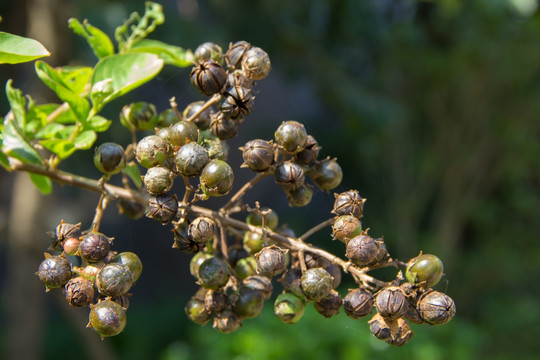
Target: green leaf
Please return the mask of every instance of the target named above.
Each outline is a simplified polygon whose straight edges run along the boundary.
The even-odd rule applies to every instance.
[[[127,164],[123,171],[133,182],[138,189],[142,188],[142,183],[141,174],[139,170],[139,168],[136,164],[131,165]]]
[[[101,116],[93,116],[87,123],[85,127],[85,129],[89,130],[93,130],[97,132],[103,132],[107,130],[110,126],[112,122],[112,121],[109,120]]]
[[[91,82],[93,85],[102,81],[111,80],[111,92],[100,101],[94,102],[94,106],[96,113],[100,110],[102,106],[116,98],[123,95],[154,78],[160,71],[164,64],[163,60],[153,54],[141,53],[127,53],[129,54],[114,55],[101,59],[95,67]]]
[[[42,139],[54,139],[65,127],[64,125],[56,123],[50,123],[41,128],[35,135],[35,138]]]
[[[70,156],[77,149],[72,141],[60,139],[53,139],[49,140],[43,140],[39,143],[55,154],[61,159],[64,159]]]
[[[84,131],[77,136],[75,138],[73,142],[76,148],[77,149],[86,150],[92,147],[97,138],[97,136],[96,132],[91,130],[86,130],[88,131]]]
[[[165,20],[162,5],[154,2],[147,1],[145,4],[145,12],[142,17],[136,12],[132,13],[128,19],[124,23],[124,24],[116,28],[115,33],[115,37],[118,43],[120,53],[127,51],[136,43],[148,36],[154,30],[157,25],[163,24]]]
[[[38,152],[33,148],[24,136],[21,129],[13,118],[6,117],[4,121],[3,136],[3,151],[5,155],[16,158],[26,163],[41,164],[44,162]]]
[[[6,94],[11,107],[11,111],[18,125],[22,129],[24,129],[26,125],[26,101],[22,94],[21,90],[11,87],[12,79],[9,79],[6,84]]]
[[[167,44],[160,41],[147,39],[143,39],[131,47],[130,52],[141,52],[154,54],[160,57],[167,64],[168,64],[180,67],[188,67],[193,66],[193,54],[190,50],[186,50],[180,47]]]
[[[6,155],[2,152],[0,152],[0,166],[4,167],[7,171],[11,171],[11,165],[10,167],[9,161]],[[1,148],[1,143],[0,146]]]
[[[114,53],[114,46],[111,40],[104,32],[97,28],[93,26],[85,19],[82,24],[75,18],[70,18],[68,21],[69,27],[73,30],[75,34],[82,36],[85,38],[95,54],[99,58],[101,58],[115,54]]]
[[[46,56],[50,56],[50,52],[40,43],[36,40],[15,35],[3,32],[0,32],[0,64],[6,63],[9,64],[14,64],[28,62]]]
[[[47,64],[41,61],[37,61],[35,65],[37,75],[46,85],[54,91],[61,100],[69,104],[76,117],[81,123],[85,122],[89,114],[90,106],[87,100],[79,96],[78,92],[82,83],[73,79],[74,74],[79,73],[84,76],[86,73],[85,68],[74,70],[58,68],[54,69]]]
[[[46,176],[38,174],[34,174],[32,173],[30,174],[29,174],[31,179],[34,184],[43,195],[47,195],[51,193],[52,191],[52,182],[50,178]]]

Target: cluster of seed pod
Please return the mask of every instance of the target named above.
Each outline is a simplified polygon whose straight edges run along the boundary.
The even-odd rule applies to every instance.
[[[45,258],[39,266],[37,274],[40,280],[45,286],[47,291],[54,288],[63,288],[67,302],[73,307],[90,307],[89,321],[88,326],[93,328],[100,336],[104,337],[116,335],[123,331],[127,321],[126,312],[129,305],[129,291],[142,272],[142,264],[138,256],[131,252],[117,253],[111,249],[113,239],[101,233],[93,231],[87,232],[81,232],[81,224],[70,224],[62,221],[51,234],[53,241],[50,250],[60,255],[53,255],[45,252]]]

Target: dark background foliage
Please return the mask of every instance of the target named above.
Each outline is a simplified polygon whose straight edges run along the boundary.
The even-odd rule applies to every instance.
[[[28,203],[32,198],[23,177],[0,171],[0,281],[2,300],[0,351],[8,358],[88,358],[173,359],[206,358],[270,359],[383,358],[423,359],[534,358],[540,353],[540,299],[540,248],[538,243],[540,203],[540,20],[536,0],[450,0],[428,1],[398,0],[315,0],[311,1],[265,0],[162,1],[167,21],[150,37],[194,50],[202,41],[214,41],[226,49],[230,41],[246,40],[266,50],[272,59],[273,73],[257,85],[256,106],[231,145],[231,163],[238,168],[240,153],[235,149],[252,137],[270,139],[281,120],[300,120],[323,147],[321,155],[337,157],[346,175],[337,192],[355,188],[367,199],[364,222],[373,236],[384,236],[391,255],[405,261],[422,251],[439,255],[445,264],[446,282],[437,286],[455,299],[458,313],[452,322],[442,327],[412,326],[416,336],[403,348],[395,349],[378,342],[370,335],[365,320],[349,320],[342,314],[326,321],[310,307],[304,319],[292,327],[278,322],[267,303],[264,315],[249,321],[235,335],[223,335],[188,322],[182,308],[195,287],[188,271],[189,256],[169,249],[172,239],[168,229],[144,219],[134,222],[118,216],[113,206],[108,210],[101,230],[116,239],[115,249],[137,251],[146,268],[135,288],[124,334],[102,342],[85,326],[86,310],[71,310],[52,293],[46,295],[34,274],[47,246],[46,230],[51,230],[60,219],[90,225],[97,196],[57,186],[53,195],[36,200],[38,208],[27,213],[17,203]],[[67,17],[86,18],[112,36],[114,29],[133,11],[143,11],[143,2],[113,1],[22,0],[0,3],[1,30],[39,39],[54,55],[46,61],[54,66],[95,63],[83,40],[68,32]],[[189,69],[166,68],[157,79],[105,108],[108,118],[117,119],[119,109],[130,101],[148,100],[163,110],[174,95],[181,106],[201,98],[188,82]],[[301,233],[327,217],[334,197],[319,191],[306,209],[290,209],[278,187],[268,180],[245,198],[277,209],[281,220]],[[0,67],[0,84],[13,77],[15,85],[42,102],[55,100],[36,80],[32,64]],[[96,178],[89,151],[66,163],[64,168]],[[312,238],[313,243],[342,255],[341,244],[331,243],[327,230]],[[130,135],[116,123],[114,132],[102,135],[97,142],[112,140],[126,144]],[[236,187],[250,176],[248,171],[238,169]],[[382,271],[375,273],[388,281],[395,273]],[[22,187],[25,198],[18,201],[16,187]],[[1,98],[0,112],[7,112],[7,101]],[[341,285],[342,294],[352,282]]]

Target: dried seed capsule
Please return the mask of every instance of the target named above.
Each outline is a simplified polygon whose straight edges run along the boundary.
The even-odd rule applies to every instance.
[[[194,241],[203,246],[213,237],[216,230],[216,226],[214,221],[210,218],[201,216],[196,218],[191,223],[188,228],[188,233]]]
[[[261,251],[265,244],[265,240],[262,236],[262,234],[249,231],[246,231],[244,234],[243,241],[243,245],[245,249],[246,250],[252,254],[255,254]]]
[[[215,313],[223,311],[227,306],[228,302],[228,298],[227,294],[221,291],[213,290],[207,290],[204,300],[204,306],[209,313]]]
[[[104,266],[99,272],[96,277],[96,286],[100,294],[105,296],[116,297],[123,295],[128,292],[133,284],[133,276],[128,267],[123,265],[120,263],[111,263]]]
[[[313,268],[308,270],[302,275],[301,282],[301,286],[304,293],[307,298],[313,301],[319,301],[327,297],[330,293],[332,289],[333,284],[333,280],[331,275],[327,271],[322,268]]]
[[[125,294],[118,297],[114,297],[110,299],[115,302],[121,306],[123,308],[127,310],[129,307],[130,302],[129,297],[132,295],[130,294]]]
[[[206,288],[215,290],[220,288],[224,286],[228,282],[229,276],[229,272],[228,265],[221,259],[217,257],[213,256],[205,260],[200,264],[198,272],[198,276],[201,286]]]
[[[62,220],[60,224],[56,228],[54,232],[48,232],[48,235],[52,237],[53,243],[51,246],[52,249],[61,251],[66,249],[63,249],[65,241],[72,238],[78,239],[81,235],[80,226],[81,228],[81,223],[76,224],[72,224],[66,223]]]
[[[259,210],[266,213],[266,226],[271,230],[275,231],[279,223],[279,218],[276,212],[271,209],[267,207],[263,207]],[[251,212],[246,218],[246,223],[252,225],[256,226],[261,227],[263,223],[263,217],[260,213]]]
[[[127,321],[126,310],[117,303],[110,300],[100,301],[97,305],[92,305],[89,317],[89,323],[102,338],[116,335],[122,332],[126,325]]]
[[[133,282],[137,281],[142,273],[143,266],[141,261],[139,257],[135,253],[131,252],[123,252],[118,254],[113,258],[112,263],[119,263],[127,267],[132,274]]]
[[[131,219],[135,220],[140,218],[145,215],[146,210],[146,206],[140,202],[132,201],[124,199],[119,199],[117,204],[119,213],[124,215]]]
[[[83,267],[78,267],[74,266],[72,271],[74,275],[83,277],[90,281],[90,282],[95,283],[95,280],[96,276],[100,269],[101,268],[90,264]]]
[[[243,166],[247,166],[252,170],[258,172],[264,171],[269,169],[274,162],[274,150],[271,142],[259,139],[255,139],[247,142],[244,147],[239,148],[244,153],[242,154],[244,162]]]
[[[162,166],[156,166],[148,169],[146,174],[144,175],[143,180],[145,186],[148,192],[154,195],[169,191],[173,184],[173,177],[172,172],[168,169]]]
[[[357,218],[361,218],[363,215],[363,207],[366,199],[361,198],[357,190],[350,190],[339,194],[335,194],[335,199],[333,208],[332,213],[336,215],[351,215]]]
[[[246,52],[252,47],[248,42],[244,41],[239,41],[234,44],[230,43],[229,48],[225,55],[225,60],[228,68],[232,70],[237,69],[241,69],[241,64]]]
[[[293,324],[300,320],[304,313],[305,306],[301,299],[294,295],[290,293],[283,293],[278,296],[274,304],[274,312],[277,317],[283,322],[289,324]]]
[[[111,239],[101,233],[97,232],[92,232],[85,235],[81,238],[79,249],[79,256],[85,261],[89,263],[94,263],[99,262],[105,259],[109,253],[111,245]]]
[[[146,216],[162,223],[165,224],[169,222],[174,219],[178,210],[178,200],[176,195],[171,195],[166,193],[150,197],[149,200],[148,211],[146,214]]]
[[[276,144],[278,144],[280,148],[289,153],[293,154],[301,151],[305,148],[307,141],[308,136],[306,131],[304,125],[296,121],[285,121],[280,124],[274,135],[275,140]]]
[[[422,319],[427,323],[434,325],[438,325],[445,324],[453,318],[456,312],[455,304],[452,298],[445,294],[437,291],[428,291],[419,298],[417,305],[417,309]]]
[[[122,124],[126,127],[131,130],[143,130],[141,131],[151,130],[155,128],[158,122],[158,118],[156,109],[154,105],[146,102],[137,102],[124,106],[120,114],[120,120]]]
[[[185,222],[181,222],[175,225],[174,234],[174,242],[172,247],[177,249],[183,252],[190,253],[197,252],[201,250],[207,243],[198,243],[189,235],[188,230],[188,226]]]
[[[376,262],[377,255],[379,247],[376,241],[372,238],[366,235],[358,235],[349,240],[347,244],[346,251],[346,257],[352,262],[358,266],[367,266],[372,264]]]
[[[322,190],[327,191],[331,190],[335,188],[340,185],[343,177],[343,173],[341,168],[336,159],[327,158],[327,159],[316,162],[315,164],[311,166],[310,177],[314,184]]]
[[[417,303],[413,303],[409,302],[406,313],[404,315],[407,319],[416,324],[420,324],[425,323],[417,309],[416,304]]]
[[[203,94],[209,96],[221,91],[224,86],[227,79],[227,75],[224,69],[214,60],[204,60],[194,66],[192,70],[190,76],[191,83]]]
[[[333,237],[345,243],[350,239],[362,233],[362,228],[360,220],[352,215],[341,215],[335,219],[335,221],[332,227],[332,233]]]
[[[213,325],[214,328],[222,333],[231,333],[235,331],[242,325],[241,318],[233,311],[229,309],[226,309],[221,312],[216,314]]]
[[[313,194],[313,192],[311,188],[303,184],[302,184],[297,187],[298,188],[286,190],[287,199],[288,199],[289,206],[294,207],[302,207],[308,205],[311,201]]]
[[[306,165],[309,165],[315,162],[317,159],[321,148],[318,143],[313,136],[309,135],[308,136],[303,150],[295,154],[295,158],[298,163]]]
[[[255,255],[257,262],[257,273],[264,276],[272,277],[281,273],[285,270],[285,252],[275,245],[271,245],[262,249],[260,252]]]
[[[304,257],[307,268],[313,268],[320,267],[324,268],[331,264],[330,261],[325,258],[308,252],[309,253],[305,253]]]
[[[375,239],[376,244],[377,242],[378,249],[376,257],[376,262],[377,264],[381,263],[386,260],[389,256],[386,246],[382,238],[378,238],[380,239]]]
[[[65,240],[63,244],[63,251],[67,254],[72,256],[76,254],[78,250],[80,245],[80,240],[77,238],[73,237]]]
[[[71,263],[63,256],[52,256],[49,254],[45,253],[45,259],[41,263],[38,270],[37,274],[40,280],[46,287],[47,291],[52,288],[58,288],[66,284],[72,276]]]
[[[210,320],[212,316],[210,312],[206,309],[204,305],[204,301],[201,300],[194,297],[192,297],[186,304],[185,308],[185,312],[188,318],[193,322],[200,325],[204,325]]]
[[[240,86],[246,88],[251,89],[253,84],[253,81],[246,77],[242,71],[240,70],[236,70],[229,73],[226,85],[226,88],[230,88],[236,86]]]
[[[248,256],[237,261],[237,262],[234,267],[234,269],[237,275],[242,279],[244,279],[252,275],[258,274],[257,273],[257,261],[255,257],[253,256]]]
[[[88,306],[92,302],[94,295],[94,285],[88,280],[83,277],[76,277],[69,280],[65,287],[65,297],[69,304],[73,307],[81,307]]]
[[[285,162],[278,165],[275,170],[274,175],[276,183],[286,190],[295,190],[304,185],[305,177],[304,172],[301,166],[295,163],[291,162]]]
[[[230,88],[229,88],[224,92],[222,101],[218,107],[225,117],[235,119],[248,115],[252,109],[254,96],[253,98],[250,88],[239,86],[235,86]]]
[[[252,47],[247,51],[243,57],[241,65],[243,71],[248,78],[255,80],[259,80],[267,77],[271,69],[271,65],[270,60],[268,55],[265,51],[258,47]]]
[[[167,141],[159,136],[155,135],[149,135],[140,140],[137,145],[136,150],[136,159],[142,166],[146,168],[150,168],[164,163],[168,156],[170,149]]]
[[[444,274],[444,269],[442,261],[437,256],[430,254],[424,254],[420,253],[420,255],[408,261],[405,275],[408,281],[413,284],[417,284],[424,287],[431,287],[437,284]]]
[[[213,60],[221,64],[223,61],[223,54],[222,50],[220,46],[212,42],[204,42],[195,49],[194,54],[194,62],[200,62],[206,60]]]
[[[357,319],[365,316],[371,313],[373,308],[373,298],[371,293],[363,289],[358,288],[354,289],[350,289],[347,295],[345,296],[343,305],[346,315],[354,319]]]
[[[201,172],[204,167],[208,164],[209,160],[208,153],[205,148],[195,142],[191,142],[181,147],[176,154],[175,160],[177,168],[180,173],[185,176],[198,176]]]
[[[199,113],[199,112],[206,102],[202,101],[197,101],[192,103],[191,103],[184,109],[183,114],[183,118],[187,119],[191,118],[194,114],[198,113],[200,114],[195,117],[192,122],[197,126],[200,131],[205,130],[209,128],[211,120],[212,107],[208,107]]]
[[[212,120],[210,126],[210,130],[213,135],[222,140],[228,140],[234,138],[238,134],[239,128],[239,118],[231,118],[226,115],[221,110],[216,113],[211,115]]]
[[[406,313],[408,306],[408,302],[405,296],[399,287],[395,286],[389,286],[380,290],[375,299],[375,306],[380,315],[386,318],[392,319],[396,319],[402,316]]]
[[[298,297],[298,298],[305,299],[305,296],[302,289],[301,284],[302,272],[298,269],[289,269],[285,274],[280,280],[284,289]]]
[[[199,135],[199,131],[197,125],[193,123],[181,120],[177,122],[169,128],[163,128],[156,134],[166,139],[172,146],[179,146],[179,147],[191,142],[197,142]]]
[[[201,188],[206,196],[223,196],[229,193],[232,188],[234,179],[234,174],[232,168],[225,161],[214,159],[209,162],[204,168],[200,176]]]
[[[332,290],[326,298],[314,303],[315,310],[325,317],[328,318],[338,314],[341,306],[343,302],[343,300],[339,294],[336,290]]]
[[[407,343],[413,335],[409,325],[405,319],[399,318],[396,323],[395,328],[390,339],[385,340],[388,344],[396,346],[401,346]]]
[[[108,175],[116,174],[122,171],[126,164],[126,158],[124,150],[119,144],[114,143],[110,142],[107,142],[102,144],[95,149],[94,156],[94,164],[98,170],[105,174],[110,174]]]
[[[336,289],[341,283],[342,276],[340,267],[335,264],[331,264],[324,267],[324,269],[332,276],[333,280],[333,288]]]
[[[212,255],[205,252],[197,252],[192,258],[190,262],[190,271],[191,275],[198,279],[198,271],[201,263],[205,260],[211,257],[212,257]]]
[[[390,326],[387,322],[388,321],[392,324],[393,320],[386,319],[382,317],[379,313],[376,313],[368,323],[370,326],[370,330],[373,335],[377,338],[381,340],[386,340],[391,339],[392,333]]]
[[[266,277],[257,275],[251,275],[243,280],[243,285],[249,288],[255,289],[262,295],[264,300],[268,300],[271,296],[273,289],[272,283],[270,279]]]
[[[243,285],[239,287],[237,292],[231,296],[233,298],[232,305],[233,310],[237,314],[242,318],[252,318],[260,314],[264,304],[264,299],[262,294],[257,290]]]
[[[203,140],[203,146],[207,149],[209,156],[210,160],[216,159],[226,161],[228,157],[229,151],[229,147],[226,142],[221,140],[217,138],[207,138]]]

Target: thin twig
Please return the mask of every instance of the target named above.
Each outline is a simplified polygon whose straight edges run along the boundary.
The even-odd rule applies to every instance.
[[[322,229],[333,224],[335,220],[336,219],[332,218],[331,219],[327,219],[327,220],[322,222],[310,229],[301,236],[297,238],[300,241],[304,241],[312,235]]]
[[[198,116],[208,108],[219,101],[221,99],[221,95],[219,93],[214,95],[207,101],[202,105],[200,109],[187,119],[186,121],[191,122],[195,120]]]
[[[221,209],[228,210],[235,205],[238,200],[250,189],[256,184],[271,173],[267,172],[263,172],[265,173],[259,173],[253,178],[248,182],[245,183],[229,200]]]

